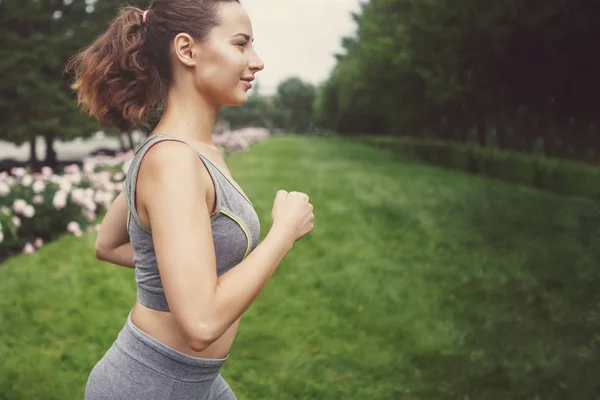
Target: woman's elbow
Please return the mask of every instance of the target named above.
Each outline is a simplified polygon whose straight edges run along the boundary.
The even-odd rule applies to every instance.
[[[103,255],[102,251],[99,247],[95,247],[94,250],[94,254],[95,258],[99,260],[103,260]]]
[[[113,249],[111,247],[111,243],[106,240],[104,240],[104,236],[100,233],[96,239],[94,246],[94,253],[95,257],[99,260],[105,260],[106,254],[110,253]]]
[[[219,337],[214,329],[210,328],[208,324],[204,324],[196,330],[193,334],[187,336],[186,341],[191,349],[197,352],[200,352],[205,350],[216,341]]]

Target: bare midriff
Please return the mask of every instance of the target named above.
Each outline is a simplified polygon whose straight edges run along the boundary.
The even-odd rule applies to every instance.
[[[188,355],[201,358],[225,358],[228,354],[233,344],[239,325],[240,319],[234,322],[222,336],[214,342],[207,348],[199,352],[191,349],[183,337],[173,316],[170,312],[154,310],[147,307],[136,301],[131,313],[131,322],[141,330],[153,338],[171,348]]]

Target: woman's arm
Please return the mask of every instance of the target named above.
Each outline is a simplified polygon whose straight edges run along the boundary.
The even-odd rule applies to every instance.
[[[127,230],[127,223],[128,209],[123,192],[121,192],[112,203],[102,221],[98,235],[95,244],[95,255],[97,259],[118,265],[127,267],[134,268],[133,255],[133,251]]]
[[[152,238],[162,282],[171,313],[181,328],[183,337],[192,349],[200,351],[206,348],[217,339],[239,318],[261,291],[288,251],[293,247],[294,239],[289,233],[272,229],[260,245],[234,268],[218,279],[216,271],[216,259],[206,194],[212,189],[210,176],[197,155],[185,145],[175,142],[162,142],[148,151],[140,168],[138,182],[138,195],[143,207],[148,212],[153,234]]]

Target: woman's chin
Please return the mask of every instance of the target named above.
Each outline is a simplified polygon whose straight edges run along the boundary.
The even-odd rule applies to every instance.
[[[228,106],[241,106],[245,105],[248,100],[248,95],[246,91],[242,93],[238,92],[230,99],[228,101],[225,105]]]

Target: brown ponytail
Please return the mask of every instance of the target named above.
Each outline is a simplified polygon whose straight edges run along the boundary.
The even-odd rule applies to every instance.
[[[216,17],[216,3],[237,1],[239,0],[154,0],[148,10],[146,21],[141,20],[144,11],[136,7],[126,7],[121,9],[106,31],[102,34],[88,47],[71,58],[66,65],[66,71],[74,71],[75,78],[72,88],[76,91],[78,103],[83,110],[103,124],[126,132],[140,126],[150,127],[148,118],[161,107],[172,79],[169,57],[171,40],[180,32],[186,32],[199,41],[204,40],[211,29],[220,23]]]

